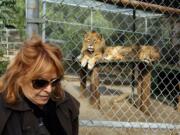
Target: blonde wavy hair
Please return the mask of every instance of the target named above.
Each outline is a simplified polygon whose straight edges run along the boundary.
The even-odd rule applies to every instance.
[[[14,104],[15,103],[20,99],[20,95],[22,94],[22,90],[20,84],[22,84],[23,80],[26,79],[32,80],[35,77],[40,76],[47,71],[54,67],[58,77],[62,78],[64,73],[64,71],[62,61],[62,54],[60,49],[54,45],[47,43],[43,43],[40,37],[36,36],[33,36],[32,38],[24,42],[24,43],[19,51],[12,61],[9,64],[6,71],[2,77],[0,79],[0,93],[3,93],[3,96],[6,102],[10,104]],[[64,92],[62,88],[61,89],[61,84],[59,83],[52,92],[52,98],[55,99],[63,99],[64,97]]]

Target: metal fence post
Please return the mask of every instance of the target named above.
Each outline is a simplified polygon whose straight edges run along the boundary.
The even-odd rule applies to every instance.
[[[44,42],[46,38],[46,37],[45,34],[46,36],[46,31],[45,30],[46,26],[46,22],[43,22],[42,27],[42,38]],[[46,20],[46,0],[43,0],[43,19]]]
[[[31,34],[39,34],[39,26],[38,28],[39,22],[39,0],[26,0],[26,24],[27,22],[26,27],[26,33],[28,38],[29,38],[33,35]]]

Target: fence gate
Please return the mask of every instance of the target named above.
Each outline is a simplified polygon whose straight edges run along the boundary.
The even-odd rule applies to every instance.
[[[147,1],[139,0],[43,0],[41,5],[42,9],[41,16],[44,21],[42,25],[42,35],[44,40],[51,42],[57,45],[62,49],[64,57],[65,75],[63,82],[64,88],[78,99],[81,103],[80,114],[80,135],[179,135],[180,133],[180,50],[180,5],[178,0],[167,1],[161,0],[151,0]],[[82,61],[84,54],[80,55],[82,53],[81,48],[90,40],[92,45],[98,46],[100,41],[102,44],[104,38],[106,47],[102,49],[103,59],[97,61],[93,68],[90,64],[90,59],[87,63]],[[83,35],[92,31],[91,39]],[[105,60],[105,53],[107,53],[108,58]],[[91,53],[94,53],[98,50],[94,49]]]

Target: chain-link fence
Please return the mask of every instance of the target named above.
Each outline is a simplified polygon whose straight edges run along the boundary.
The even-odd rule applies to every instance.
[[[20,30],[16,29],[9,29],[5,28],[5,29],[0,30],[0,43],[2,54],[0,54],[4,56],[2,58],[6,59],[10,59],[16,54],[22,43],[22,40],[20,34]]]
[[[137,135],[151,135],[175,135],[180,134],[180,110],[179,106],[180,78],[180,40],[180,10],[179,1],[152,1],[106,0],[47,0],[42,3],[43,12],[42,16],[45,21],[42,27],[43,37],[47,41],[56,43],[62,48],[64,55],[66,74],[65,73],[64,85],[65,89],[74,95],[81,102],[80,121],[80,134],[85,135]],[[89,58],[85,63],[82,59],[86,55],[81,48],[90,40],[92,44],[98,45],[99,41],[104,39],[106,46],[103,51],[98,53],[110,55],[119,56],[118,61],[115,56],[106,61],[100,60],[94,54],[96,49],[93,50],[86,48],[90,53]],[[96,63],[93,68],[89,66],[93,60],[93,56],[97,58]],[[92,36],[92,33],[100,33],[103,37]],[[85,33],[95,31],[91,33],[90,39],[86,36],[84,37]],[[111,52],[116,47],[116,49],[121,51]],[[138,53],[131,53],[135,49]],[[106,51],[108,47],[111,51]],[[146,49],[142,49],[144,45]],[[159,50],[156,53],[155,49]]]
[[[20,32],[21,34],[20,30],[16,29],[14,29],[2,28],[0,31],[0,77],[3,74],[6,69],[8,62],[9,64],[9,60],[11,60],[15,55],[22,44],[22,40],[23,40],[21,35]]]
[[[40,27],[43,39],[54,44],[59,45],[63,52],[64,57],[65,75],[63,82],[64,88],[78,99],[81,103],[80,114],[80,135],[180,135],[180,129],[180,59],[180,4],[178,0],[151,0],[147,1],[139,0],[42,0],[40,3],[41,11],[40,11],[42,23]],[[13,56],[21,44],[21,40],[17,30],[10,30],[6,29],[0,31],[0,42],[2,55],[6,58]],[[94,46],[99,46],[99,43],[104,43],[98,52]],[[86,45],[86,50],[81,48]]]

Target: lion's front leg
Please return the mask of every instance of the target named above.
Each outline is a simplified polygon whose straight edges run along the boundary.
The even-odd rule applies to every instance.
[[[88,69],[91,70],[92,70],[96,62],[96,60],[94,56],[93,58],[89,59],[88,64]]]
[[[85,55],[84,55],[81,60],[81,66],[84,67],[87,65],[88,61],[90,58],[89,56]]]
[[[101,60],[102,58],[102,54],[96,54],[96,55],[89,59],[88,64],[88,69],[91,70],[93,69],[97,61]]]

